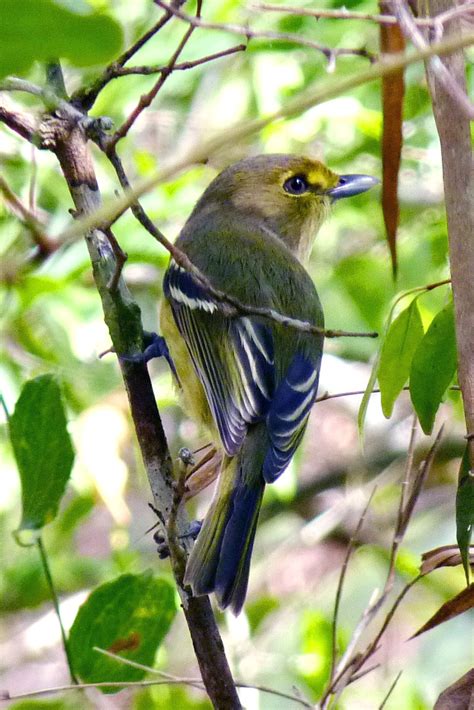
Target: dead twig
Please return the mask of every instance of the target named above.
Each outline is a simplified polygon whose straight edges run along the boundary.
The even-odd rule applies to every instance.
[[[344,559],[339,576],[335,599],[333,616],[331,630],[331,667],[329,677],[329,683],[331,683],[335,673],[337,653],[337,629],[339,609],[346,575],[350,559],[358,538],[374,495],[376,491],[376,485],[372,491],[366,504],[360,516],[355,530],[349,541]]]
[[[107,150],[114,150],[118,142],[125,137],[143,111],[151,104],[166,81],[173,71],[179,57],[196,28],[194,24],[190,24],[179,44],[166,66],[162,70],[158,79],[150,91],[142,95],[137,105],[128,117],[123,123],[107,141]],[[200,19],[202,0],[197,0],[196,18]],[[165,8],[165,9],[174,13],[175,7]]]
[[[247,44],[240,44],[225,50],[207,55],[198,59],[175,64],[172,71],[185,71],[236,53],[245,51],[247,48]],[[168,71],[168,65],[157,66],[149,65],[144,66],[122,67],[117,68],[112,78],[119,78],[124,76],[137,75],[151,75]]]
[[[158,21],[138,39],[121,55],[113,62],[109,64],[101,75],[88,87],[80,89],[73,94],[71,98],[72,103],[78,105],[84,110],[89,110],[93,105],[99,94],[107,84],[115,78],[117,70],[124,66],[140,49],[164,27],[173,16],[172,12],[166,11]]]
[[[155,0],[156,4],[168,11],[172,11],[175,16],[193,26],[211,30],[223,31],[244,36],[249,40],[269,40],[280,41],[310,48],[322,53],[329,62],[333,61],[334,57],[347,55],[352,56],[359,56],[368,59],[372,62],[376,60],[376,55],[363,48],[332,48],[305,38],[297,34],[269,31],[257,31],[249,27],[227,23],[214,23],[205,21],[198,17],[192,17],[182,12],[177,8],[173,8],[162,0]]]

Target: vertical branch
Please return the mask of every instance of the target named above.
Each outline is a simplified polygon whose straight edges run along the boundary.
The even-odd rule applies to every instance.
[[[156,506],[167,524],[173,505],[173,475],[170,455],[147,369],[143,363],[121,361],[122,372],[139,444]],[[214,707],[220,710],[239,710],[241,706],[225,654],[223,645],[208,597],[191,597],[188,590],[183,588],[182,574],[172,558],[173,569],[182,600],[182,604],[205,687]],[[101,229],[87,233],[86,239],[93,267],[95,281],[101,297],[105,318],[115,351],[119,354],[141,352],[143,335],[139,309],[132,299],[121,277],[116,280],[115,289],[110,289],[108,285],[115,272],[115,261],[110,244]],[[63,120],[48,119],[43,131],[43,138],[57,156],[79,215],[89,214],[100,207],[101,199],[85,134],[80,123],[72,126]],[[176,524],[181,534],[187,527],[187,518],[181,507],[176,514]]]
[[[461,387],[470,452],[471,468],[474,468],[474,245],[474,170],[469,119],[461,109],[453,91],[448,92],[439,78],[435,63],[426,67],[433,104],[434,115],[440,139],[449,242],[449,251],[455,311],[459,382]],[[453,85],[465,95],[466,91],[465,62],[463,52],[459,50],[449,56],[438,59],[449,73]],[[454,8],[455,3],[451,0],[431,0],[430,6],[433,16]],[[454,20],[444,26],[447,37],[460,34],[459,20]]]

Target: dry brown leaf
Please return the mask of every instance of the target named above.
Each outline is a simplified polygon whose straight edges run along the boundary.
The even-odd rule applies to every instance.
[[[400,166],[403,138],[402,133],[403,119],[404,73],[402,71],[383,77],[382,82],[382,99],[383,117],[382,150],[383,177],[382,184],[382,206],[387,238],[392,260],[392,269],[395,277],[397,271],[397,251],[396,244],[399,215],[398,188],[398,178]],[[382,53],[395,53],[405,51],[405,41],[399,25],[388,25],[380,24],[380,44]],[[387,3],[381,0],[380,7],[382,13],[389,13]]]
[[[458,680],[443,691],[438,698],[434,706],[433,710],[471,710],[474,705],[474,667]]]
[[[420,573],[427,574],[438,568],[456,566],[462,564],[462,560],[458,545],[445,545],[426,552],[422,554],[422,563],[420,567]],[[469,561],[471,565],[474,565],[474,546],[471,546],[471,550],[469,556]]]
[[[432,617],[410,638],[414,638],[431,629],[457,616],[474,607],[474,584],[472,584],[462,590],[458,595],[444,603]]]

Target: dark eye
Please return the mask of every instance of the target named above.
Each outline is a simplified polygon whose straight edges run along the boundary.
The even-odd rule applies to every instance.
[[[308,191],[309,185],[306,179],[303,175],[295,175],[286,180],[283,186],[284,190],[289,193],[295,195],[299,195],[303,194]]]

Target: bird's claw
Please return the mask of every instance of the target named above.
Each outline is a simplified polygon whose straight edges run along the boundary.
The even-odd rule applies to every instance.
[[[170,555],[170,551],[164,534],[162,530],[157,530],[153,536],[154,541],[157,546],[157,552],[160,559],[167,559]],[[183,534],[177,537],[181,540],[191,538],[194,542],[197,538],[202,526],[202,520],[191,521],[187,529]]]
[[[155,358],[164,357],[168,364],[174,376],[179,384],[179,380],[174,363],[172,359],[166,342],[164,338],[156,333],[145,331],[144,334],[144,340],[145,348],[143,352],[133,355],[121,355],[119,358],[127,362],[143,363],[145,364]]]

